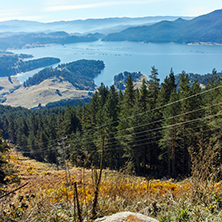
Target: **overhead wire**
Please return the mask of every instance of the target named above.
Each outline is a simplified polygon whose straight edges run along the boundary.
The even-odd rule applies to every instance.
[[[131,148],[140,147],[158,142],[159,141],[153,141],[155,140],[143,143],[137,144],[132,144]],[[113,148],[114,146],[116,147],[116,144],[113,144],[113,146],[109,146],[109,147],[107,150],[105,147],[105,152],[110,151],[117,151],[118,149],[122,149],[122,146],[118,146],[117,148]],[[192,135],[197,134],[203,133],[206,132],[211,131],[213,130],[211,129],[207,129],[209,130],[204,130],[200,132],[193,133]],[[170,139],[170,137],[166,139],[163,140],[165,141],[169,141],[173,139],[172,136]],[[222,127],[219,127],[215,129],[212,131],[216,130],[221,129]],[[176,140],[181,140],[182,138],[177,137]],[[183,134],[186,136],[190,135],[188,132],[187,134]],[[127,145],[129,146],[130,145],[126,143],[124,147],[128,146]],[[101,150],[97,150],[97,152],[101,152]],[[103,146],[106,147],[106,146],[107,145]],[[150,139],[152,138],[147,138]],[[90,151],[89,149],[88,151]]]
[[[168,106],[194,97],[211,91],[217,89],[219,89],[222,85],[203,91],[199,93],[183,98],[178,100],[153,109],[140,113],[133,115],[132,116],[120,119],[118,121],[114,121],[110,123],[101,125],[88,130],[78,132],[81,134],[92,130],[93,130],[106,126],[119,122],[125,120],[150,112],[164,108]],[[46,144],[50,142],[55,142],[61,140],[61,137],[41,143],[37,143],[38,145],[42,145]],[[148,124],[150,125],[155,123],[163,121],[162,119],[149,123],[138,126],[134,126],[137,127],[145,126]],[[114,134],[117,132],[116,131],[106,134],[102,134],[98,135],[100,136],[105,135],[105,136],[109,135]],[[197,111],[197,110],[193,110],[195,111],[190,111],[186,113],[178,115],[176,116],[184,115]],[[25,146],[20,146],[21,148],[25,148],[32,147],[32,145],[29,145]],[[197,109],[199,110],[207,108],[214,106],[215,105],[214,104],[203,108]],[[89,137],[86,139],[91,139],[99,137],[98,136],[92,136],[94,137]],[[74,134],[72,133],[68,135],[66,136],[70,136]],[[217,104],[215,104],[216,105],[220,105],[221,103]],[[169,119],[170,119],[174,117],[169,117]],[[123,129],[122,131],[127,130],[125,129]],[[130,129],[131,128],[129,128],[126,129]]]
[[[158,136],[153,137],[149,137],[145,139],[136,141],[136,142],[140,144],[132,144],[131,148],[139,147],[151,144],[158,142],[158,140],[154,140],[152,139],[160,138],[163,136],[161,135]],[[108,144],[103,145],[105,146],[103,147],[108,147],[108,149],[105,149],[106,152],[109,151],[117,150],[116,148],[114,149],[113,147],[120,144],[117,142],[114,143]],[[216,127],[216,128],[212,130],[212,129],[203,130],[199,132],[192,132],[192,135],[203,133],[205,132],[217,130],[222,128],[222,127]],[[29,152],[35,154],[36,153],[42,153],[42,151],[36,150],[32,151],[34,152]],[[173,140],[172,139],[172,137],[170,137],[166,139],[162,138],[162,140],[167,141]],[[147,140],[153,140],[148,142],[143,143],[139,143]],[[191,127],[193,128],[188,128],[188,130],[198,128],[200,127]],[[132,142],[125,142],[125,146],[130,144]],[[45,150],[45,153],[47,153],[51,152],[51,150]],[[87,149],[87,151],[94,151],[92,152],[96,151],[92,149]],[[190,133],[187,133],[183,135],[186,136],[190,135]],[[178,137],[176,139],[178,140],[183,139]],[[100,150],[97,150],[97,152],[100,152]],[[73,143],[69,144],[72,145],[72,144]],[[119,149],[121,147],[117,148]],[[29,153],[28,152],[24,152],[27,153]],[[66,147],[65,150],[67,149]]]
[[[164,128],[168,128],[173,126],[177,126],[185,124],[192,122],[194,122],[200,120],[214,117],[222,115],[222,113],[218,114],[212,115],[210,115],[206,117],[198,118],[191,120],[183,122],[178,123],[165,126],[164,127]],[[152,134],[154,130],[155,131],[162,129],[162,127],[159,127],[154,129],[150,129],[143,131],[134,133],[134,136],[142,133],[152,132]],[[153,138],[154,137],[148,138],[150,137],[146,138],[149,139],[149,140]],[[125,135],[119,137],[124,138]],[[75,146],[76,144],[75,142],[75,144],[73,143]],[[109,145],[113,145],[111,144],[113,143],[109,144]],[[107,145],[106,143],[105,147]],[[132,135],[127,135],[130,136]],[[140,141],[135,141],[138,142]],[[194,128],[196,128],[195,126]],[[117,142],[116,143],[117,145]]]
[[[93,129],[85,130],[88,131],[93,130],[106,126],[125,120],[138,116],[143,115],[147,113],[155,111],[166,107],[173,104],[189,99],[206,93],[222,87],[222,85],[220,85],[218,86],[207,90],[201,91],[203,92],[197,93],[192,95],[178,100],[170,103],[168,103],[164,105],[148,110],[144,112],[140,113],[124,118],[123,118],[119,120],[114,121],[110,123],[101,125],[97,127],[91,128]]]
[[[123,131],[131,130],[136,129],[142,127],[148,126],[153,124],[162,122],[170,119],[177,118],[184,115],[190,114],[196,112],[212,107],[217,106],[222,104],[222,102],[220,103],[219,103],[208,106],[203,107],[195,110],[189,111],[188,112],[173,116],[167,118],[163,118],[159,120],[151,122],[148,122],[148,123],[135,126],[130,127],[120,130],[119,131],[118,129],[118,133]],[[105,136],[105,137],[110,135],[115,134],[117,133],[117,131],[113,131],[114,132],[106,133],[94,136],[89,138],[90,142],[92,142],[92,139],[100,137]],[[75,145],[83,145],[88,143],[89,142],[84,142],[84,140],[80,142]],[[122,136],[116,136],[115,135],[115,139],[122,138]],[[151,129],[148,129],[148,131],[155,131],[155,128]],[[69,142],[77,142],[77,140],[69,140]],[[114,139],[114,138],[107,138],[111,140]],[[142,131],[142,133],[148,132],[146,131]],[[140,132],[137,132],[133,134],[137,134]],[[158,129],[159,130],[161,127],[158,128]],[[127,136],[127,135],[128,134],[124,135]]]
[[[155,121],[140,125],[131,127],[121,130],[119,130],[118,132],[135,129],[137,128],[146,126],[167,120],[180,117],[181,116],[189,114],[205,109],[216,106],[221,105],[222,103],[218,103],[216,104],[211,104],[213,105],[203,107],[195,110],[189,111],[188,112],[173,116],[166,118],[165,118]],[[114,134],[118,131],[114,131],[115,132],[109,132],[111,133],[97,135],[92,137],[87,138],[85,139],[90,140],[90,142],[96,142],[91,140],[94,138],[99,138],[97,137],[107,136],[113,134]],[[154,131],[157,129],[153,128],[155,129],[150,129],[145,131],[137,132],[133,133],[136,134],[145,133],[147,132]],[[48,150],[48,148],[54,147],[54,145],[50,145],[52,146],[46,147],[41,149],[41,151],[38,151],[41,153],[47,150]],[[89,142],[84,142],[82,141],[78,143],[75,144],[78,145],[83,145],[88,143]],[[69,140],[69,143],[76,142],[78,141],[76,140]],[[32,146],[23,146],[19,148],[25,148],[30,147]],[[123,136],[116,136],[115,139],[121,138]],[[163,127],[160,127],[156,130],[159,130]],[[40,144],[36,144],[34,145],[38,145]],[[24,153],[28,153],[28,150],[27,152]],[[125,136],[127,136],[126,134]],[[60,137],[59,139],[61,139]],[[111,137],[110,139],[112,139]]]
[[[115,123],[121,122],[121,121],[125,120],[141,115],[143,115],[150,112],[161,109],[173,104],[189,99],[200,95],[203,94],[207,93],[216,89],[218,89],[222,87],[222,85],[218,85],[220,86],[217,86],[213,88],[207,90],[201,91],[203,92],[197,93],[192,95],[175,101],[170,103],[168,103],[164,105],[154,108],[150,110],[133,115],[132,115],[128,117],[119,119],[120,120],[113,121],[109,123],[98,126],[93,127],[89,129],[87,129],[83,131],[79,131],[80,135],[81,134],[98,129],[99,128],[101,128],[105,126],[111,125]],[[72,133],[70,134],[66,135],[68,136],[70,136],[75,135]]]
[[[132,146],[132,148],[139,147],[151,144],[158,142],[158,140],[154,141],[156,140],[152,140],[152,141],[145,143],[136,144],[132,144],[131,148]],[[214,129],[215,130],[209,129],[198,132],[192,133],[192,135],[203,133],[205,132],[217,130],[222,128],[222,127],[218,127]],[[105,151],[109,151],[116,150],[116,149],[111,148],[115,146],[118,144],[112,144],[112,146],[107,146],[110,148],[106,149],[105,150]],[[174,138],[170,137],[166,139],[161,139],[164,141],[169,141],[173,139]],[[183,139],[177,136],[176,140],[181,140]],[[184,136],[189,136],[190,134],[191,133],[188,133],[184,134]],[[153,138],[147,138],[147,140],[151,140]],[[131,143],[125,143],[125,145],[129,145]],[[161,136],[157,136],[156,138],[157,138]],[[142,142],[141,140],[140,142]],[[105,146],[106,148],[106,145]]]

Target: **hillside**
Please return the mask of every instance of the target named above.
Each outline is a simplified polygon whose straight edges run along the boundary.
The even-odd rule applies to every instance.
[[[60,62],[60,60],[59,58],[47,57],[37,59],[29,59],[33,57],[31,56],[33,55],[19,54],[15,54],[7,52],[0,52],[0,77],[2,77],[16,75],[17,73],[26,72],[43,67],[52,65]],[[28,58],[29,60],[24,60]]]
[[[148,42],[159,43],[168,43],[172,42],[179,43],[214,43],[222,44],[222,10],[217,10],[208,14],[197,17],[190,20],[185,20],[181,18],[177,19],[174,21],[162,21],[153,25],[147,26],[141,26],[129,28],[120,32],[107,35],[102,41],[130,41],[143,42],[150,43]]]
[[[0,126],[4,131],[4,138],[16,145],[15,152],[4,153],[1,157],[9,163],[8,169],[12,170],[12,165],[17,172],[6,177],[7,182],[15,179],[15,173],[21,179],[21,185],[13,183],[0,188],[0,219],[4,221],[33,221],[39,218],[49,221],[75,221],[77,216],[87,222],[93,215],[93,219],[122,211],[140,212],[155,218],[161,222],[168,221],[184,221],[191,222],[212,220],[221,221],[222,199],[221,166],[221,103],[222,99],[221,86],[221,79],[213,78],[208,82],[208,88],[202,90],[196,81],[191,87],[189,76],[184,73],[180,76],[180,92],[176,91],[176,86],[173,71],[166,77],[160,89],[157,70],[153,67],[149,80],[149,85],[143,83],[142,90],[137,90],[134,86],[131,76],[126,72],[116,77],[118,81],[123,81],[125,76],[129,75],[124,94],[115,90],[114,85],[110,88],[101,85],[88,105],[82,106],[40,110],[29,110],[19,107],[0,106]]]
[[[3,50],[10,49],[25,48],[36,47],[40,47],[51,44],[67,44],[79,42],[90,42],[95,41],[102,37],[103,35],[97,33],[93,34],[84,35],[76,34],[69,34],[65,32],[39,33],[26,33],[22,32],[20,33],[14,33],[9,32],[11,33],[1,33],[0,36],[0,49]]]
[[[76,182],[80,206],[82,209],[82,218],[88,221],[91,215],[91,211],[95,194],[94,188],[94,184],[92,176],[92,170],[88,169],[75,167],[68,163],[68,172],[69,176],[67,178],[67,171],[62,163],[58,163],[57,167],[55,165],[44,163],[29,159],[21,154],[11,150],[7,156],[7,160],[18,172],[17,176],[20,178],[20,185],[15,183],[7,186],[3,191],[5,193],[14,190],[23,185],[25,186],[12,194],[9,199],[4,198],[0,205],[0,218],[4,221],[29,221],[38,218],[42,219],[37,221],[76,221],[77,214],[77,210],[74,204],[73,199],[75,202],[74,193],[74,185]],[[161,204],[161,199],[170,198],[171,194],[178,200],[188,191],[192,190],[189,182],[182,183],[171,181],[150,180],[148,185],[145,178],[130,176],[126,171],[121,173],[116,171],[104,170],[101,183],[98,201],[99,206],[98,211],[98,217],[112,214],[121,211],[129,210],[135,212],[145,209],[148,205],[152,206],[152,202],[151,198],[156,200]],[[167,214],[167,209],[158,214],[158,218],[164,217],[164,214]],[[176,214],[176,207],[174,207],[171,215]],[[157,217],[152,211],[150,217]],[[7,212],[7,214],[2,214],[2,212]],[[217,187],[221,187],[220,183]]]
[[[130,73],[125,71],[124,73],[121,73],[115,76],[114,77],[114,85],[117,90],[121,90],[124,91],[126,87],[126,83],[129,76],[131,73],[131,78],[132,77],[135,88],[141,89],[140,88],[142,84],[143,79],[147,80],[147,76],[139,72],[136,72]]]
[[[205,88],[207,85],[209,80],[211,80],[213,76],[211,72],[211,75],[210,73],[203,75],[190,73],[188,74],[189,78],[190,85],[192,85],[197,78],[198,83],[203,87],[201,88]],[[175,74],[175,82],[178,87],[179,87],[179,85],[181,74],[177,74],[176,76]],[[222,73],[221,72],[217,72],[215,81],[218,81],[219,79],[222,75]]]
[[[44,106],[49,103],[58,101],[64,99],[77,99],[90,98],[91,96],[95,91],[94,89],[84,90],[85,89],[80,90],[73,86],[70,82],[63,80],[62,80],[55,77],[54,78],[50,78],[45,80],[40,83],[39,84],[28,87],[21,86],[16,90],[10,94],[4,95],[5,99],[4,105],[9,105],[17,107],[17,106],[21,106],[27,108],[31,108],[36,107],[41,104],[41,106]]]
[[[96,86],[94,82],[94,77],[98,75],[104,67],[104,63],[102,61],[86,60],[81,60],[73,62],[67,64],[63,64],[54,69],[50,68],[45,69],[36,74],[21,85],[15,78],[10,78],[5,77],[0,79],[0,98],[1,102],[5,105],[18,106],[22,106],[28,108],[32,108],[37,106],[40,104],[44,106],[49,103],[56,102],[60,100],[72,99],[85,99],[91,97],[96,90]]]
[[[26,87],[36,85],[49,78],[56,77],[61,79],[61,81],[68,81],[75,87],[81,90],[82,89],[94,90],[96,86],[93,79],[94,78],[103,70],[105,66],[103,62],[98,60],[99,61],[93,60],[86,60],[82,59],[84,60],[80,60],[65,64],[60,65],[56,68],[52,69],[53,68],[47,68],[43,70],[31,77],[22,84]]]
[[[44,77],[34,84],[39,74],[35,77],[30,79],[23,85],[21,85],[16,77],[4,77],[0,78],[0,103],[5,105],[18,106],[29,108],[37,107],[41,103],[41,107],[45,107],[49,108],[52,107],[65,106],[68,104],[72,105],[77,106],[79,101],[83,103],[89,103],[93,94],[94,94],[97,88],[88,88],[87,84],[80,87],[80,85],[74,83],[74,86],[69,80],[64,77],[53,75],[54,72],[50,72],[50,76],[44,76],[45,69],[43,72],[40,72],[40,76]],[[130,73],[131,74],[135,88],[140,88],[142,84],[143,79],[147,80],[147,76],[139,72],[135,72],[131,73],[125,71],[126,72],[118,74],[114,78],[114,86],[116,90],[120,90],[124,91],[126,86],[127,79]],[[212,80],[212,74],[208,74],[204,75],[189,73],[189,82],[191,87],[194,82],[196,78],[203,90],[211,78]],[[181,74],[177,74],[175,77],[175,82],[177,86],[177,90],[179,90],[179,85]],[[217,81],[222,74],[218,72],[216,75],[216,79]],[[93,82],[92,78],[89,83]]]

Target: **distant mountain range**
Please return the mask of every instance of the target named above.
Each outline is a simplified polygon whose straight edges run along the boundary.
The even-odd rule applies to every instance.
[[[69,34],[63,31],[60,31],[56,32],[52,32],[47,34],[43,33],[0,33],[0,49],[3,50],[15,48],[21,48],[40,47],[45,46],[51,44],[67,44],[79,42],[88,42],[97,41],[98,39],[103,37],[104,35],[98,33],[92,34],[83,35]]]
[[[132,41],[150,43],[148,42],[159,43],[167,43],[171,42],[178,43],[207,43],[222,43],[222,10],[217,10],[208,14],[197,17],[190,20],[186,20],[182,18],[179,18],[174,21],[169,21],[165,20],[152,25],[146,26],[131,27],[120,32],[110,34],[103,38],[103,41]]]
[[[222,43],[222,10],[217,10],[208,14],[193,18],[189,17],[161,16],[150,17],[132,18],[122,17],[124,18],[115,18],[93,19],[66,21],[61,21],[45,23],[30,21],[14,20],[10,21],[0,22],[0,48],[3,49],[15,47],[23,47],[28,44],[30,44],[35,47],[36,41],[39,44],[64,44],[85,41],[95,41],[99,38],[103,37],[103,41],[132,41],[150,43],[148,42],[159,43],[167,43],[171,42],[180,43]]]
[[[141,25],[150,25],[158,22],[163,20],[167,20],[172,21],[178,18],[178,16],[153,16],[155,17],[147,16],[149,17],[131,18],[126,17],[120,18],[115,18],[93,19],[80,20],[66,21],[61,21],[45,23],[30,21],[15,20],[9,21],[0,22],[0,32],[43,32],[47,33],[51,32],[64,31],[70,33],[80,33],[84,34],[92,32],[99,32],[103,34],[106,34],[114,32],[118,32],[125,29],[129,27]],[[192,19],[189,17],[182,17],[185,19]]]

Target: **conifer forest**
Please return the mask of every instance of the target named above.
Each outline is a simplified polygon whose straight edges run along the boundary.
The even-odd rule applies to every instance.
[[[48,109],[30,110],[20,107],[0,106],[0,127],[3,131],[3,138],[7,139],[16,146],[17,151],[21,152],[26,156],[39,161],[60,164],[64,160],[63,155],[76,166],[89,168],[93,165],[100,167],[101,146],[104,142],[104,160],[103,167],[112,170],[118,170],[125,167],[135,174],[152,178],[175,178],[182,179],[190,176],[195,159],[201,153],[213,151],[214,155],[209,167],[211,173],[221,166],[222,156],[221,144],[222,138],[221,126],[222,120],[221,116],[222,96],[221,79],[217,79],[217,71],[213,70],[206,86],[201,88],[197,80],[190,84],[189,78],[185,71],[181,73],[178,87],[175,83],[175,77],[172,69],[161,85],[158,76],[158,70],[153,66],[147,82],[143,80],[141,88],[135,88],[130,74],[127,81],[125,91],[117,91],[114,86],[108,87],[103,84],[99,87],[89,103],[84,105],[80,103],[76,106],[58,107]],[[221,180],[221,171],[217,169],[216,180]]]

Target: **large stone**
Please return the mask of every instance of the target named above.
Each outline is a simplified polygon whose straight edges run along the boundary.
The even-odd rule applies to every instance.
[[[101,218],[96,219],[95,222],[159,222],[159,221],[155,219],[144,215],[140,213],[126,212],[121,212],[108,216]]]

